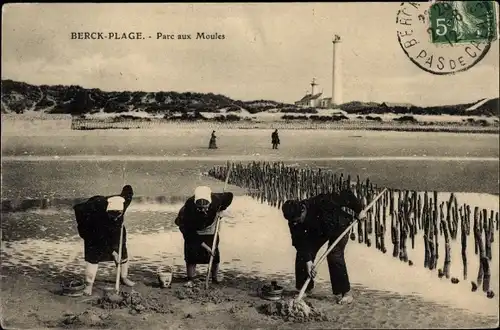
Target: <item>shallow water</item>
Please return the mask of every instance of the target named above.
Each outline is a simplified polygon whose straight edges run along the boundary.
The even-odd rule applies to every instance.
[[[177,161],[90,161],[6,161],[2,158],[2,200],[20,200],[32,198],[86,198],[99,194],[107,195],[119,193],[124,182],[132,185],[136,196],[152,197],[157,196],[166,196],[169,200],[174,197],[184,198],[191,195],[197,185],[211,185],[213,190],[222,190],[224,183],[204,175],[211,167],[225,165],[226,160],[212,161],[208,160],[198,161],[193,160]],[[444,161],[380,160],[298,161],[284,159],[284,164],[304,167],[325,169],[337,174],[351,175],[354,179],[357,175],[363,180],[370,179],[374,184],[391,188],[424,191],[444,191],[490,193],[498,193],[498,162],[490,161]],[[231,190],[239,195],[247,190],[231,186]]]
[[[214,165],[223,165],[228,160],[245,162],[252,161],[281,161],[299,166],[319,167],[354,177],[358,175],[379,185],[398,189],[490,193],[498,193],[499,175],[499,135],[465,134],[313,130],[280,130],[281,143],[279,150],[272,150],[270,144],[270,130],[217,130],[219,149],[211,150],[207,149],[209,133],[206,129],[173,129],[168,131],[144,130],[129,130],[82,131],[60,130],[54,132],[30,131],[2,137],[2,199],[55,198],[83,198],[97,194],[113,194],[120,190],[124,179],[134,187],[138,196],[188,196],[196,186],[202,183],[212,185],[216,189],[223,189],[220,182],[201,176]]]
[[[490,315],[498,315],[499,236],[496,230],[493,248],[493,259],[490,263],[492,273],[491,286],[497,296],[489,300],[482,291],[470,293],[470,282],[462,279],[461,259],[458,254],[459,246],[453,246],[451,276],[459,278],[461,283],[452,284],[449,279],[439,279],[436,270],[423,269],[423,253],[421,233],[419,233],[414,251],[408,244],[409,257],[414,263],[413,267],[392,257],[391,253],[384,254],[372,247],[350,241],[346,253],[350,279],[354,283],[373,289],[419,295],[429,300]],[[292,246],[287,225],[283,219],[280,210],[257,202],[249,197],[236,197],[221,227],[221,253],[223,270],[235,270],[249,274],[275,276],[281,282],[293,278],[295,250]],[[64,270],[79,274],[83,271],[82,241],[78,238],[69,213],[57,214],[44,214],[40,212],[21,212],[15,222],[26,222],[38,228],[46,226],[45,232],[52,232],[54,237],[45,234],[44,238],[39,237],[35,230],[29,239],[2,241],[2,267],[22,267],[55,276]],[[172,220],[181,204],[173,205],[158,205],[154,208],[150,205],[132,205],[126,219],[129,234],[128,249],[138,277],[138,271],[154,274],[159,265],[176,264],[183,273],[183,237],[172,224]],[[489,195],[459,194],[457,198],[460,204],[466,201],[473,206],[498,210],[498,197]],[[468,248],[469,270],[469,280],[477,277],[478,257],[474,255],[473,242],[469,239]],[[318,281],[324,282],[328,277],[327,264],[322,264],[319,270]],[[444,240],[441,236],[438,268],[442,268],[444,253]],[[113,265],[105,265],[98,275],[112,274]],[[390,251],[390,231],[386,231],[386,245]],[[449,195],[440,193],[439,200],[448,200]],[[200,266],[201,275],[205,268]]]

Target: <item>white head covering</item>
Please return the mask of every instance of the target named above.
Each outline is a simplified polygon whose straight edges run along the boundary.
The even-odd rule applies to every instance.
[[[211,197],[211,190],[209,187],[205,186],[200,186],[196,188],[194,194],[194,201],[196,202],[197,200],[204,199],[208,201],[210,203],[212,202]]]
[[[119,211],[123,212],[125,200],[123,197],[119,196],[114,196],[109,198],[108,199],[108,205],[106,211]]]

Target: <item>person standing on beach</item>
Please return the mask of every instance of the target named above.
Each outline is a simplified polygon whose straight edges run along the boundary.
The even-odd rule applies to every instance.
[[[194,196],[191,196],[180,210],[175,222],[183,235],[184,239],[184,252],[187,271],[187,281],[186,286],[193,286],[193,282],[196,272],[196,264],[208,264],[212,255],[214,256],[211,272],[212,282],[219,283],[218,273],[220,261],[219,242],[219,238],[217,235],[217,243],[213,252],[212,249],[216,233],[216,224],[218,220],[219,213],[227,209],[231,204],[233,200],[233,193],[229,192],[219,193],[212,193],[210,188],[205,186],[200,186],[195,189]]]
[[[85,286],[84,294],[91,295],[99,263],[104,262],[114,261],[117,267],[120,261],[120,276],[122,284],[131,287],[136,284],[128,278],[128,272],[129,268],[126,241],[126,230],[123,226],[122,247],[121,260],[119,254],[120,238],[121,228],[124,222],[124,214],[132,201],[133,193],[133,188],[129,185],[125,185],[120,195],[104,196],[93,196],[85,202],[74,206],[79,235],[84,239],[84,257],[86,262],[85,273]]]
[[[209,143],[209,149],[217,149],[216,138],[217,138],[215,134],[215,129],[212,133]]]
[[[278,145],[280,144],[280,140],[279,138],[278,131],[277,129],[272,133],[271,137],[272,143],[272,148],[274,149],[278,149]]]
[[[328,241],[329,247],[352,222],[354,216],[361,220],[367,217],[362,209],[362,202],[349,190],[343,190],[339,193],[320,194],[305,200],[287,200],[282,207],[283,214],[288,223],[291,234],[292,244],[296,249],[295,271],[297,291],[301,289],[309,276],[311,280],[305,293],[310,293],[314,287],[314,278],[316,274],[313,263],[319,249]],[[350,236],[345,235],[327,256],[332,291],[339,304],[347,304],[353,302],[344,254],[345,248]]]

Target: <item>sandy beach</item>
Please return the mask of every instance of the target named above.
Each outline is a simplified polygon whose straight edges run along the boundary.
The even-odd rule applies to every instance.
[[[238,197],[223,224],[221,247],[224,284],[214,285],[208,295],[204,293],[191,294],[183,286],[185,268],[182,262],[182,235],[170,224],[180,205],[136,205],[131,207],[128,220],[130,250],[133,255],[131,277],[139,284],[134,289],[146,299],[161,303],[165,310],[161,313],[148,312],[132,316],[127,309],[107,310],[91,305],[98,300],[104,287],[113,285],[114,271],[110,263],[99,269],[94,298],[70,298],[57,295],[62,279],[78,278],[83,272],[82,243],[77,236],[47,223],[49,219],[58,219],[49,211],[31,211],[16,219],[29,227],[44,224],[47,232],[59,233],[58,238],[31,238],[2,241],[2,284],[5,324],[26,327],[60,326],[65,313],[78,313],[89,309],[98,316],[109,315],[103,322],[109,327],[130,329],[139,326],[155,329],[196,329],[203,326],[209,329],[223,328],[266,329],[270,327],[282,329],[301,329],[304,325],[288,322],[262,314],[259,308],[269,302],[258,297],[258,288],[275,279],[286,289],[285,298],[294,296],[293,264],[294,252],[279,210],[258,202],[248,197]],[[418,240],[415,249],[409,249],[409,257],[414,262],[413,266],[357,242],[349,242],[346,256],[356,301],[349,307],[334,304],[329,290],[328,271],[325,264],[320,267],[318,278],[319,286],[307,301],[323,311],[329,321],[307,323],[309,328],[368,328],[493,327],[498,319],[498,296],[488,300],[483,292],[470,293],[470,282],[461,279],[461,259],[457,256],[452,257],[451,276],[460,278],[458,285],[437,277],[436,270],[430,271],[423,268],[423,248]],[[175,282],[170,289],[159,289],[155,269],[160,265],[168,265],[175,264]],[[490,207],[499,201],[497,197],[462,194],[458,196],[459,200],[473,200],[483,207]],[[492,289],[498,293],[498,255],[492,262]],[[479,258],[469,254],[470,277],[474,278]],[[68,209],[61,217],[69,224],[71,215]],[[199,280],[203,281],[205,267],[199,267]],[[498,250],[498,232],[495,232],[494,252]],[[14,312],[18,309],[19,304],[24,305],[22,313]],[[25,297],[26,287],[30,289],[29,298]],[[265,223],[266,231],[259,230]],[[446,199],[448,195],[442,194],[440,198]]]
[[[425,3],[290,3],[59,4],[55,3],[9,4],[3,7],[1,96],[0,329],[204,330],[403,329],[475,329],[500,328],[500,148],[498,4],[493,1],[432,1]],[[191,257],[201,245],[219,266],[198,265],[193,278]],[[314,289],[302,297],[301,262],[306,262],[308,276],[314,277]],[[336,222],[341,208],[355,220],[345,230]],[[338,242],[326,259],[327,244],[316,251],[320,238]],[[220,235],[218,250],[210,247],[212,223]],[[126,246],[117,242],[121,225],[122,215],[126,231]],[[309,251],[324,262],[311,267]],[[99,260],[113,260],[99,263],[94,283],[93,264]],[[195,214],[185,204],[193,195]],[[203,222],[198,213],[208,205]],[[344,189],[356,195],[345,199]],[[303,200],[324,194],[310,203]],[[221,197],[209,193],[232,192]],[[344,237],[334,237],[342,228]]]
[[[498,150],[493,148],[499,136],[432,133],[309,131],[281,131],[284,143],[278,151],[270,149],[267,130],[220,130],[219,149],[212,152],[206,149],[207,135],[206,130],[179,130],[166,132],[130,131],[58,132],[52,136],[45,131],[2,137],[2,306],[4,326],[17,328],[78,327],[172,329],[303,329],[305,324],[267,315],[262,308],[269,303],[258,296],[259,288],[275,279],[285,287],[284,299],[295,296],[293,270],[294,250],[280,210],[252,199],[244,188],[230,185],[229,189],[237,196],[221,229],[222,271],[226,280],[208,291],[189,292],[183,286],[185,271],[182,258],[182,236],[172,223],[182,203],[197,185],[207,184],[217,191],[222,190],[223,183],[205,175],[209,169],[226,162],[281,161],[290,166],[313,167],[370,179],[378,185],[395,188],[439,191],[443,201],[454,191],[458,202],[498,211],[498,195],[493,195],[498,186]],[[408,251],[414,266],[356,241],[349,241],[346,256],[356,301],[348,307],[333,303],[326,264],[320,267],[316,292],[305,300],[323,312],[325,320],[307,322],[307,328],[421,328],[492,327],[498,324],[498,231],[495,231],[491,287],[496,296],[489,300],[481,290],[471,293],[471,282],[477,275],[478,259],[469,241],[469,279],[463,280],[459,253],[452,255],[452,276],[460,280],[456,285],[423,267],[422,239],[417,239],[415,248]],[[77,236],[71,204],[73,200],[99,194],[110,194],[121,188],[124,167],[127,182],[133,185],[137,195],[127,215],[132,279],[138,283],[134,289],[146,302],[155,302],[156,307],[138,313],[130,308],[104,309],[97,303],[106,287],[114,284],[114,265],[103,265],[98,274],[94,297],[71,298],[59,295],[61,281],[80,278],[83,270],[82,240]],[[170,289],[159,289],[156,274],[158,265],[175,265],[174,282]],[[25,210],[14,212],[3,209],[7,201],[12,205],[26,205]],[[46,202],[44,210],[35,202],[25,203],[29,198]],[[199,279],[203,280],[206,267],[199,267]],[[70,317],[86,311],[86,319]],[[460,251],[458,242],[453,242],[452,251]]]

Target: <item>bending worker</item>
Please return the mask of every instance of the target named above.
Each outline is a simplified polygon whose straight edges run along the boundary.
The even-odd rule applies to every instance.
[[[121,263],[120,272],[121,283],[127,286],[133,286],[136,284],[128,278],[128,255],[126,243],[126,230],[124,226],[123,230],[121,259],[119,253],[121,227],[124,221],[124,214],[132,201],[133,191],[130,185],[124,186],[120,195],[106,196],[95,196],[83,203],[74,206],[79,235],[84,239],[84,255],[86,263],[85,274],[85,286],[84,294],[91,295],[98,268],[98,263],[103,262],[114,261],[116,266]]]
[[[349,190],[344,190],[339,193],[320,194],[311,198],[303,200],[287,200],[282,207],[283,214],[288,223],[291,234],[292,242],[297,251],[295,263],[296,289],[300,290],[309,276],[311,280],[305,293],[310,293],[314,287],[314,278],[316,274],[313,263],[319,249],[328,241],[329,247],[350,224],[353,220],[353,214],[357,215],[357,219],[363,219],[367,216],[362,211],[362,202]],[[342,304],[351,303],[353,299],[350,290],[350,284],[344,256],[345,248],[350,236],[346,234],[327,256],[332,291],[338,303]]]
[[[196,271],[196,264],[208,264],[212,255],[214,256],[211,274],[213,283],[219,283],[218,273],[220,260],[219,243],[219,237],[217,237],[217,244],[212,252],[213,241],[215,237],[216,224],[218,217],[218,213],[225,210],[231,205],[233,198],[233,193],[229,192],[221,193],[212,193],[210,188],[205,186],[200,186],[195,189],[194,195],[187,200],[181,209],[175,221],[183,235],[184,239],[184,250],[187,273],[187,281],[186,286],[192,286]]]

